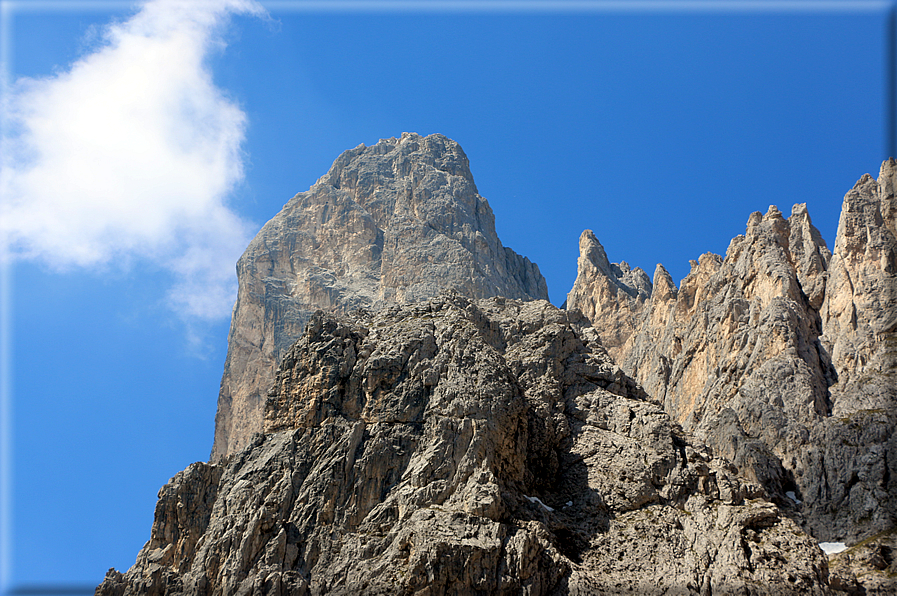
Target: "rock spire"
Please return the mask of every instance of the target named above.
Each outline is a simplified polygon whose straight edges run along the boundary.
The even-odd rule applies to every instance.
[[[591,266],[589,247],[581,251],[579,275],[567,305],[582,310],[613,348],[617,363],[663,405],[673,418],[737,465],[741,474],[763,485],[774,500],[803,514],[806,526],[821,540],[853,542],[897,527],[897,328],[897,161],[884,161],[878,180],[866,174],[845,197],[834,252],[830,253],[803,205],[795,205],[787,220],[776,207],[750,215],[745,234],[733,239],[724,258],[710,253],[701,256],[677,290],[659,266],[650,296],[607,290],[619,286],[619,276],[611,269]]]

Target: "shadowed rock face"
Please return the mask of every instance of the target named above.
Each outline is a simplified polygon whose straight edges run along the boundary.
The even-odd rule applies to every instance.
[[[685,432],[609,359],[595,332],[578,313],[560,310],[543,301],[523,302],[500,297],[476,302],[451,292],[422,303],[344,317],[315,313],[301,338],[285,354],[264,411],[264,429],[243,450],[215,464],[195,463],[162,488],[150,539],[127,574],[111,570],[97,592],[99,596],[158,594],[430,594],[828,594],[826,559],[814,541],[762,495],[760,486],[740,479],[729,462],[713,456]]]
[[[620,279],[588,265],[587,254],[581,255],[579,276],[567,306],[582,309],[602,335],[616,346],[616,361],[657,399],[677,422],[695,433],[719,454],[732,460],[747,478],[761,483],[778,503],[801,511],[811,532],[823,541],[853,541],[894,527],[897,520],[897,293],[896,161],[883,163],[878,181],[866,174],[845,197],[834,253],[830,254],[803,205],[796,205],[786,220],[776,208],[750,215],[745,235],[734,238],[724,258],[707,253],[696,262],[677,290],[660,265],[650,293],[608,292]],[[625,313],[625,317],[608,317],[613,312]]]
[[[257,235],[237,264],[239,290],[230,328],[228,350],[218,403],[212,462],[245,448],[252,434],[261,431],[265,394],[273,381],[277,361],[301,334],[313,311],[347,312],[359,308],[377,309],[386,304],[419,301],[436,295],[441,289],[453,289],[475,299],[498,295],[528,300],[548,298],[546,284],[536,265],[503,246],[495,233],[494,216],[486,200],[477,193],[466,155],[457,143],[441,135],[422,136],[406,132],[399,138],[386,139],[369,148],[361,145],[340,155],[327,174],[307,191],[296,195]]]

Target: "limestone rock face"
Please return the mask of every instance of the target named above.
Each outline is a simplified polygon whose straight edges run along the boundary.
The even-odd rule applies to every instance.
[[[626,262],[610,263],[603,247],[591,230],[584,230],[579,241],[580,254],[577,264],[577,277],[573,287],[568,294],[567,305],[578,309],[592,321],[601,336],[602,342],[612,358],[619,362],[627,339],[635,332],[639,314],[652,293],[651,281],[641,268],[631,269]]]
[[[833,414],[837,415],[859,409],[893,409],[897,400],[897,197],[897,163],[892,159],[882,165],[878,181],[866,174],[845,197],[840,220],[834,255],[829,266],[829,283],[821,313],[823,321],[823,342],[829,350],[837,373],[837,383],[832,388]]]
[[[864,537],[873,531],[893,530],[897,524],[897,397],[897,196],[897,163],[892,159],[883,163],[877,181],[867,174],[845,196],[821,314],[823,334],[820,339],[830,354],[835,373],[830,391],[831,416],[823,427],[815,429],[816,444],[825,447],[805,457],[810,474],[823,474],[823,479],[816,488],[821,499],[832,496],[824,511],[834,518],[843,518],[845,509],[850,512],[850,518],[867,531],[862,534],[847,531],[849,537]],[[897,581],[892,575],[890,587],[897,592]]]
[[[229,345],[219,397],[212,462],[245,447],[253,433],[261,432],[265,394],[273,381],[278,360],[302,332],[312,313],[319,309],[342,313],[358,308],[376,309],[388,303],[421,301],[449,287],[475,299],[498,295],[522,299],[547,299],[547,286],[537,266],[501,244],[495,231],[494,216],[486,200],[477,193],[466,155],[457,143],[441,135],[422,136],[405,132],[401,137],[382,140],[371,148],[361,145],[338,156],[329,172],[307,191],[297,194],[257,235],[237,264],[239,287],[229,335]]]
[[[546,302],[495,298],[475,302],[451,292],[425,302],[344,317],[321,313],[312,316],[301,339],[285,354],[264,412],[264,429],[242,450],[214,464],[194,464],[162,489],[151,538],[127,573],[110,570],[97,596],[204,594],[361,594],[473,595],[482,594],[829,594],[827,561],[816,543],[779,508],[762,497],[762,487],[737,477],[734,466],[697,443],[610,360],[594,331],[577,312],[559,310]]]
[[[695,262],[678,290],[659,265],[650,297],[602,290],[615,282],[608,273],[596,283],[601,268],[587,269],[580,257],[580,274],[567,306],[582,309],[602,336],[616,346],[616,360],[679,423],[702,439],[718,454],[736,463],[740,473],[764,486],[772,499],[803,514],[806,526],[822,541],[854,541],[897,525],[897,364],[897,242],[895,238],[895,161],[884,163],[878,181],[866,174],[846,196],[833,256],[810,221],[805,205],[796,205],[786,220],[776,207],[750,216],[745,234],[733,239],[724,258],[708,253]],[[584,287],[598,288],[597,295],[575,290]],[[628,314],[614,319],[613,312]]]

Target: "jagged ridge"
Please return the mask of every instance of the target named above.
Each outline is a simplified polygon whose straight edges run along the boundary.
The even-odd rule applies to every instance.
[[[455,292],[414,306],[394,306],[436,294],[439,274],[466,295],[505,294],[530,299],[546,293],[538,268],[498,243],[488,204],[478,195],[461,148],[445,137],[406,135],[344,153],[310,191],[296,196],[256,239],[239,264],[242,278],[217,417],[215,464],[195,464],[163,486],[150,541],[126,575],[111,569],[97,594],[555,594],[678,593],[829,594],[826,558],[793,519],[823,538],[854,537],[886,529],[851,550],[879,574],[869,579],[843,558],[830,585],[847,592],[888,593],[894,522],[895,283],[894,160],[884,164],[878,182],[866,175],[847,196],[833,257],[800,205],[786,221],[776,208],[750,216],[747,233],[734,239],[725,258],[704,254],[679,289],[660,265],[652,283],[642,269],[612,263],[589,230],[580,239],[579,275],[564,313],[544,302],[525,303],[502,298],[475,303]],[[369,306],[349,317],[309,313],[317,303],[338,314]],[[612,363],[608,351],[647,387],[647,392]],[[273,380],[273,359],[285,351],[281,369]],[[267,402],[262,393],[275,380]]]

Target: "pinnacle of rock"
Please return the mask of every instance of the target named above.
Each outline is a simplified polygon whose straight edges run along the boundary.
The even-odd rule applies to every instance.
[[[605,347],[613,357],[617,358],[623,349],[626,339],[632,333],[636,315],[651,294],[652,286],[647,274],[640,268],[632,269],[624,262],[617,264],[609,262],[604,249],[591,230],[585,230],[579,239],[580,256],[577,262],[578,274],[574,286],[568,294],[567,305],[571,308],[577,308],[595,322]]]
[[[789,248],[802,290],[806,295],[812,308],[816,310],[820,310],[825,293],[828,265],[831,259],[831,254],[817,229],[813,226],[805,204],[795,204],[789,219],[790,236],[788,242]]]
[[[742,475],[761,484],[780,505],[798,508],[806,526],[821,540],[853,541],[893,529],[897,523],[897,339],[897,161],[884,162],[877,180],[865,174],[845,197],[833,254],[812,224],[805,204],[794,205],[787,220],[776,206],[750,215],[744,235],[733,238],[724,258],[707,253],[697,261],[677,291],[660,266],[655,274],[653,296],[642,300],[622,292],[608,293],[582,268],[566,306],[584,311],[620,365],[686,429],[694,432],[716,452],[734,462]]]
[[[346,313],[358,308],[377,309],[389,304],[421,301],[451,288],[475,299],[498,295],[523,299],[547,299],[547,286],[537,266],[502,245],[495,231],[494,216],[486,200],[478,194],[466,156],[458,143],[438,134],[425,137],[405,132],[398,138],[385,139],[368,148],[362,144],[338,156],[330,170],[307,191],[298,194],[259,232],[237,264],[239,287],[230,330],[228,353],[219,397],[212,461],[243,449],[254,433],[261,431],[265,395],[280,357],[301,334],[312,313],[319,309]]]
[[[675,284],[671,275],[662,264],[657,264],[654,275],[651,295],[654,300],[660,301],[664,301],[675,298],[678,293],[678,289]]]
[[[823,340],[830,351],[839,381],[837,391],[851,385],[886,384],[893,380],[897,359],[892,341],[897,331],[897,199],[893,191],[897,174],[897,163],[890,160],[882,165],[878,182],[867,174],[845,196],[833,255],[829,269],[829,286],[822,309],[824,332]],[[871,408],[893,406],[897,389],[880,395],[867,405]]]

